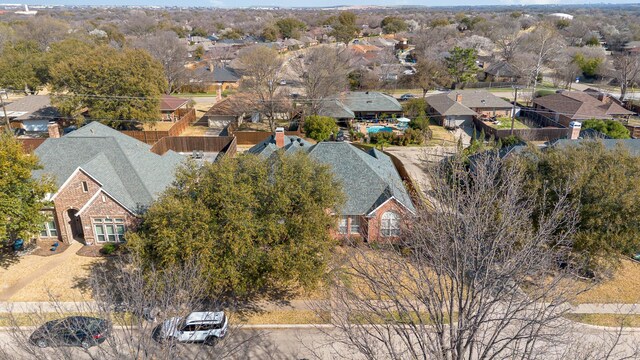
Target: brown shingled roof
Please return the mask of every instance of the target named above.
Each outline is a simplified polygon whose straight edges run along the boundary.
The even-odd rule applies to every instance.
[[[554,112],[565,115],[575,120],[596,119],[611,119],[616,115],[621,116],[634,115],[634,113],[613,102],[603,102],[588,94],[583,92],[562,92],[541,97],[534,100],[534,103]]]

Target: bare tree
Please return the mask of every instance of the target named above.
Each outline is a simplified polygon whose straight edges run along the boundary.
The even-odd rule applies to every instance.
[[[146,50],[163,65],[164,70],[168,83],[167,93],[171,94],[184,85],[187,78],[186,73],[187,70],[184,65],[187,58],[187,48],[185,43],[178,38],[174,32],[170,31],[162,31],[151,35],[139,38],[135,42],[135,47],[141,48]]]
[[[488,34],[491,39],[496,45],[502,59],[503,60],[508,62],[516,55],[523,42],[524,38],[520,31],[520,24],[516,21],[505,20],[496,27]]]
[[[280,87],[278,87],[280,76],[284,62],[283,58],[273,49],[259,45],[255,45],[244,49],[240,52],[238,57],[243,69],[243,85],[247,91],[253,93],[255,100],[255,108],[260,109],[261,114],[267,117],[271,130],[275,130],[276,111],[278,107],[276,96]]]
[[[16,37],[29,41],[35,41],[40,49],[44,51],[53,43],[60,41],[69,36],[69,26],[67,22],[56,19],[49,16],[42,16],[44,17],[31,18],[16,27]]]
[[[560,52],[563,48],[565,44],[553,25],[548,23],[543,23],[538,26],[531,34],[526,37],[524,46],[533,56],[533,67],[531,73],[532,77],[531,81],[532,87],[532,94],[535,94],[538,83],[538,79],[545,65],[549,64]]]
[[[316,116],[321,109],[325,99],[340,92],[345,90],[348,84],[347,77],[349,70],[349,59],[347,53],[344,48],[323,46],[314,48],[307,52],[304,58],[298,58],[291,61],[291,65],[296,74],[300,77],[306,96],[309,100],[310,113]]]
[[[537,213],[538,205],[545,200],[535,196],[524,185],[523,173],[520,166],[508,166],[494,154],[480,156],[474,160],[472,173],[466,170],[462,160],[456,159],[432,168],[428,176],[432,189],[429,195],[430,206],[420,211],[405,228],[403,238],[382,252],[359,248],[347,254],[340,265],[345,271],[338,271],[331,292],[331,320],[338,331],[326,332],[334,341],[351,346],[367,359],[511,359],[562,358],[565,347],[568,322],[563,317],[570,309],[565,303],[582,288],[570,285],[571,268],[558,268],[558,261],[570,246],[576,220],[575,208],[567,201],[562,187],[558,188],[559,205],[544,214]]]
[[[423,99],[429,90],[435,89],[438,87],[446,87],[450,85],[452,80],[445,65],[439,60],[425,58],[419,60],[416,66],[416,74],[412,76],[412,83],[421,88],[423,93]]]
[[[619,100],[624,101],[629,86],[631,86],[637,82],[640,74],[640,59],[638,55],[634,54],[616,54],[613,59],[613,70],[612,74],[619,84],[621,94]]]
[[[245,358],[243,354],[262,348],[270,348],[259,332],[247,331],[234,324],[235,318],[228,312],[230,326],[227,336],[213,346],[202,344],[181,344],[160,339],[158,335],[163,321],[175,317],[183,317],[194,311],[217,311],[228,305],[217,302],[207,291],[208,285],[203,279],[205,269],[195,260],[162,270],[146,267],[137,256],[128,255],[97,265],[84,285],[93,291],[93,301],[87,302],[63,303],[54,298],[42,308],[25,312],[12,311],[9,315],[10,325],[0,349],[0,359],[28,358],[34,359],[166,359],[187,358],[191,359],[206,358]],[[86,316],[106,320],[112,329],[103,334],[105,342],[98,346],[85,347],[55,346],[54,333],[44,333],[46,348],[41,348],[28,340],[35,328],[53,320],[71,316]],[[278,357],[277,351],[270,350],[274,357]]]

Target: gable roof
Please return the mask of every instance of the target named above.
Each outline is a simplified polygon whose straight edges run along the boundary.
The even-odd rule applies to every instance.
[[[20,121],[25,120],[40,120],[38,119],[54,121],[60,115],[57,109],[51,105],[50,97],[47,95],[29,95],[5,105],[8,117],[14,120]]]
[[[428,104],[441,115],[478,115],[473,109],[511,109],[513,105],[485,90],[457,90],[451,92],[433,95],[426,98]],[[458,95],[461,95],[461,103],[456,101]]]
[[[402,105],[392,96],[381,92],[366,91],[366,92],[361,91],[359,92],[347,92],[334,97],[332,98],[341,102],[345,107],[353,112],[399,112],[403,111]]]
[[[34,151],[44,169],[34,171],[34,177],[39,178],[46,174],[54,176],[58,188],[79,168],[102,184],[104,190],[118,202],[132,211],[140,213],[153,202],[161,192],[173,182],[176,169],[185,158],[171,150],[161,156],[150,151],[151,146],[130,137],[97,122],[93,122],[61,138],[49,138]]]
[[[502,61],[493,64],[486,69],[485,73],[498,77],[518,77],[519,73],[517,69],[513,66],[507,62]]]
[[[412,212],[416,211],[404,184],[390,158],[385,154],[375,149],[365,151],[345,142],[323,142],[313,145],[296,136],[285,136],[284,152],[307,151],[311,157],[320,162],[329,165],[337,179],[342,183],[344,192],[347,196],[347,201],[341,211],[343,215],[370,215],[382,204],[393,199]],[[249,153],[256,154],[268,157],[278,150],[273,135],[264,141],[250,149]]]
[[[179,98],[169,95],[164,95],[161,97],[160,104],[160,110],[163,111],[174,111],[188,103],[189,99]]]
[[[193,78],[197,81],[214,82],[237,82],[240,80],[240,76],[233,70],[224,66],[211,65],[203,67],[199,67],[193,70],[191,74]],[[210,71],[211,66],[213,66],[213,71]]]
[[[603,102],[592,96],[587,93],[572,91],[552,94],[534,99],[534,103],[554,112],[565,115],[575,120],[596,119],[612,119],[614,115],[633,115],[634,113],[626,109],[614,102]]]

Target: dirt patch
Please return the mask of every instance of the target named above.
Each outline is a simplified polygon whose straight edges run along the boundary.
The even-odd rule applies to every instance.
[[[92,257],[102,257],[106,256],[101,253],[102,246],[97,246],[93,245],[95,246],[84,246],[75,253],[79,256]]]
[[[31,252],[31,255],[42,256],[50,256],[63,253],[69,246],[68,244],[61,241],[53,240],[36,240],[36,249]],[[54,243],[58,242],[58,246],[55,249],[55,251],[52,251]]]
[[[179,135],[182,136],[204,136],[206,135],[209,128],[206,126],[194,125],[190,125],[192,126],[187,127],[183,133]]]

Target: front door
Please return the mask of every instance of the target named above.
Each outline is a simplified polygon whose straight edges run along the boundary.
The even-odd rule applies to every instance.
[[[71,237],[76,240],[84,240],[84,236],[82,224],[80,217],[75,215],[79,212],[73,209],[68,210],[69,223],[69,227],[71,231]]]

